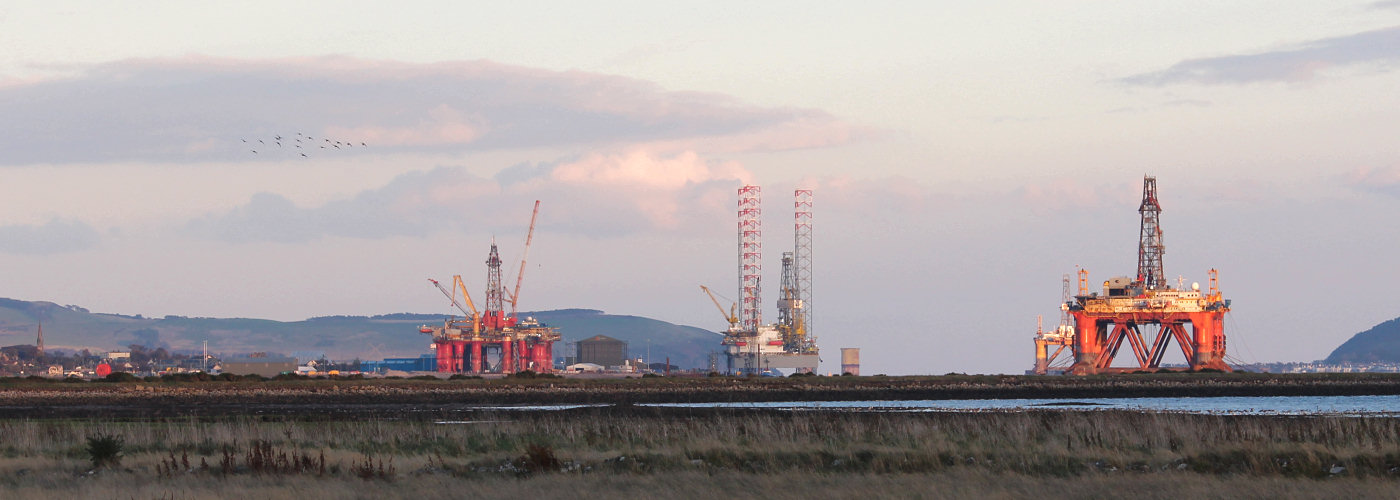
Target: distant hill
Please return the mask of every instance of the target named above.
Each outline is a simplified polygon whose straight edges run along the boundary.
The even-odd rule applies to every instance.
[[[1380,362],[1400,363],[1400,318],[1396,318],[1377,325],[1370,329],[1355,335],[1336,349],[1325,359],[1328,364]]]
[[[124,349],[131,344],[177,351],[198,352],[206,339],[211,353],[235,354],[252,352],[299,353],[322,353],[333,359],[375,359],[426,354],[432,338],[417,331],[420,324],[438,325],[448,316],[439,314],[400,313],[371,316],[329,316],[291,322],[243,318],[213,318],[170,316],[155,318],[91,312],[78,306],[0,298],[0,346],[34,344],[38,325],[42,322],[47,349],[108,351]],[[556,356],[563,356],[566,344],[601,334],[628,342],[631,357],[646,356],[650,347],[650,362],[662,362],[669,356],[672,364],[684,368],[708,367],[708,354],[719,349],[719,333],[637,316],[610,315],[598,310],[567,309],[521,313],[560,329],[564,341],[555,347]]]

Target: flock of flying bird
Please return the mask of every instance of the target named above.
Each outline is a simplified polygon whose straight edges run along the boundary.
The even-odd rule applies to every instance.
[[[318,149],[346,149],[354,147],[368,147],[364,142],[359,142],[358,146],[350,141],[341,141],[323,137],[319,141],[314,137],[298,132],[295,137],[276,135],[270,139],[253,139],[256,143],[252,142],[248,139],[241,139],[243,143],[248,144],[253,154],[260,154],[259,148],[267,151],[274,146],[288,152],[299,154],[300,157],[309,158],[308,152],[314,151]]]

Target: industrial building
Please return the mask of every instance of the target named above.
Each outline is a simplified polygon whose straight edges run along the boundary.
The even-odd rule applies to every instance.
[[[628,349],[627,342],[602,335],[598,335],[577,342],[577,363],[589,363],[607,367],[622,366],[627,359]]]
[[[1230,311],[1231,301],[1223,298],[1218,286],[1218,271],[1210,269],[1207,289],[1203,292],[1199,284],[1194,282],[1188,290],[1180,280],[1175,288],[1166,280],[1163,267],[1164,246],[1159,218],[1162,210],[1158,201],[1155,177],[1145,176],[1143,188],[1143,199],[1139,209],[1141,217],[1137,274],[1135,278],[1119,276],[1104,281],[1101,289],[1090,292],[1087,270],[1079,269],[1077,293],[1071,297],[1068,276],[1062,279],[1062,315],[1060,325],[1049,332],[1038,326],[1035,338],[1036,359],[1032,374],[1060,373],[1083,374],[1163,370],[1162,361],[1174,340],[1182,353],[1190,370],[1231,370],[1225,359],[1226,339],[1223,329],[1224,315]],[[1127,366],[1112,366],[1125,340],[1135,357]],[[1060,363],[1059,355],[1068,347],[1074,358]]]
[[[460,275],[454,276],[451,291],[436,280],[429,279],[465,316],[461,318],[448,318],[441,327],[422,326],[419,332],[432,335],[437,372],[450,373],[483,374],[489,373],[510,374],[528,370],[539,373],[553,372],[553,344],[560,339],[559,331],[529,317],[517,318],[517,307],[529,249],[540,203],[536,200],[513,292],[505,288],[502,281],[501,264],[497,246],[493,238],[486,263],[487,273],[484,310],[478,311]],[[510,309],[506,312],[507,298]]]
[[[730,323],[721,342],[724,349],[728,373],[750,375],[778,370],[813,373],[821,360],[811,326],[812,282],[812,218],[813,194],[811,190],[794,190],[794,251],[782,253],[782,272],[777,303],[779,322],[765,325],[762,320],[761,278],[762,274],[761,187],[747,184],[738,190],[738,253],[739,301],[726,311],[708,287],[700,286]]]
[[[360,361],[360,371],[367,372],[382,373],[388,371],[417,372],[422,371],[436,371],[436,354],[423,354],[416,358],[386,358],[381,361]]]

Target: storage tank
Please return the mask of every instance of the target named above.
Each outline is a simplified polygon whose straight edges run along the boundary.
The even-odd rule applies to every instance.
[[[859,348],[841,348],[841,353],[842,373],[856,376],[860,375]]]

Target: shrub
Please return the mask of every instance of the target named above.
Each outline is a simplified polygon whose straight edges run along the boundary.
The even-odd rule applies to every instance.
[[[100,468],[106,466],[120,466],[124,437],[107,434],[98,434],[87,437],[87,451],[94,468]]]
[[[101,381],[118,383],[127,382],[137,382],[142,381],[142,379],[130,373],[124,372],[112,372],[101,379]]]

